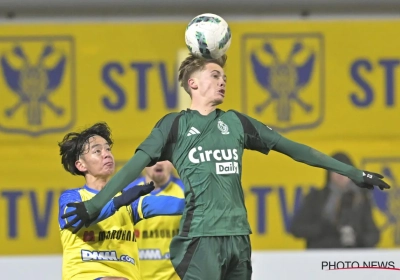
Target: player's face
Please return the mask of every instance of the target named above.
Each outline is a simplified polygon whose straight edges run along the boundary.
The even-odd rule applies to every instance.
[[[114,173],[115,165],[114,158],[110,146],[105,139],[97,135],[90,138],[84,149],[84,151],[77,162],[77,168],[83,172],[86,172],[94,177],[104,178],[108,178]]]
[[[198,90],[200,94],[206,101],[211,103],[214,105],[218,105],[223,103],[225,95],[226,81],[226,76],[222,67],[217,64],[213,63],[208,63],[203,71],[199,72],[198,81]]]
[[[146,175],[158,185],[162,185],[166,183],[169,179],[170,178],[173,166],[172,165],[169,161],[162,161],[157,163],[153,166],[145,168]]]

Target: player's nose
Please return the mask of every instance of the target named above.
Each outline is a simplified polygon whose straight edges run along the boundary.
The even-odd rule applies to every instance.
[[[104,158],[108,158],[112,157],[112,152],[108,150],[104,149],[103,152],[103,156]]]

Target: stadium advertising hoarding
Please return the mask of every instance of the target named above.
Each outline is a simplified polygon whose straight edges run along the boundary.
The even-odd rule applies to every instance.
[[[98,23],[45,25],[25,24],[0,26],[0,96],[0,140],[4,157],[0,164],[0,237],[1,243],[0,254],[36,254],[61,252],[57,220],[58,196],[62,190],[82,186],[83,179],[66,174],[61,165],[57,144],[68,131],[82,128],[98,121],[106,121],[112,127],[115,142],[114,155],[120,164],[129,159],[135,149],[148,134],[153,126],[164,114],[187,107],[181,100],[177,77],[178,55],[185,46],[183,36],[186,23]],[[221,109],[234,108],[260,120],[293,140],[303,142],[328,154],[340,150],[348,153],[357,165],[384,173],[394,188],[385,194],[379,191],[371,193],[375,202],[374,217],[383,232],[379,247],[393,247],[400,242],[396,216],[396,179],[400,176],[397,123],[400,119],[398,112],[400,41],[397,37],[400,21],[311,21],[307,22],[230,22],[233,35],[226,71],[229,80],[226,100]],[[248,213],[253,232],[252,239],[254,249],[304,249],[304,242],[294,238],[288,233],[293,213],[299,207],[302,197],[312,188],[320,188],[324,183],[326,172],[297,163],[272,151],[268,157],[248,151],[244,157],[242,175]]]

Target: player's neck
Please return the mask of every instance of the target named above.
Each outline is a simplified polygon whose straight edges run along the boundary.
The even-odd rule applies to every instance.
[[[99,178],[98,178],[88,175],[86,175],[86,185],[91,189],[98,190],[96,191],[101,191],[105,186],[109,180],[109,178],[103,178],[105,177]]]
[[[162,187],[169,181],[170,177],[168,178],[164,181],[160,182],[156,182],[149,177],[147,176],[145,176],[146,183],[148,183],[152,181],[153,181],[155,189],[156,190],[160,189]]]
[[[206,104],[202,104],[198,102],[192,102],[191,107],[190,105],[190,110],[195,110],[199,112],[200,114],[205,116],[216,110],[217,106],[211,103]]]

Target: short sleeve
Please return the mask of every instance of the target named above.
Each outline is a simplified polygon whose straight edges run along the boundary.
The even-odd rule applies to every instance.
[[[79,189],[71,189],[73,190],[68,190],[63,192],[59,198],[59,211],[58,220],[60,228],[63,229],[65,225],[67,222],[71,222],[75,216],[70,217],[67,219],[62,219],[61,216],[75,209],[67,207],[67,204],[70,203],[78,202],[82,202],[82,199],[79,192]]]
[[[281,137],[282,136],[271,128],[257,120],[239,112],[233,111],[237,116],[242,124],[244,136],[244,149],[255,150],[265,154],[268,154],[270,150],[274,147]]]
[[[155,126],[152,130],[150,134],[139,146],[135,151],[141,150],[147,154],[151,159],[151,163],[147,166],[151,166],[160,161],[165,160],[169,160],[171,156],[171,144],[169,140],[174,130],[172,128],[176,119],[179,114],[177,113],[170,113],[159,120]]]

